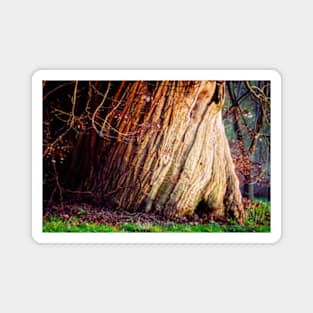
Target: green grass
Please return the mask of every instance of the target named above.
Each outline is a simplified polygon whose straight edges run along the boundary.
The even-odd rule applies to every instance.
[[[113,232],[114,228],[111,226],[83,222],[81,224],[77,218],[73,218],[68,220],[61,219],[60,217],[52,216],[45,221],[43,223],[43,232]]]
[[[241,225],[231,224],[221,225],[217,223],[211,223],[198,225],[180,224],[171,223],[165,224],[149,224],[129,223],[113,227],[113,226],[104,225],[89,223],[73,223],[73,221],[65,221],[57,218],[53,218],[44,222],[43,227],[43,232],[78,232],[82,233],[87,232],[152,232],[156,233],[163,232],[215,232],[270,232],[270,226],[262,225],[251,226],[247,225],[239,226]]]
[[[255,201],[253,205],[247,208],[246,208],[244,225],[254,226],[261,225],[267,226],[270,226],[270,203],[265,199],[257,199],[259,200]]]
[[[229,220],[227,224],[222,225],[215,222],[211,222],[206,224],[198,224],[192,223],[180,224],[171,222],[163,224],[155,223],[127,223],[115,226],[93,223],[81,222],[78,217],[72,217],[68,219],[63,219],[56,216],[51,216],[44,220],[43,225],[43,232],[77,232],[81,233],[90,232],[152,232],[156,233],[161,232],[211,232],[215,233],[218,232],[270,232],[270,203],[264,199],[260,200],[259,200],[246,209],[244,225],[238,225],[234,220]]]

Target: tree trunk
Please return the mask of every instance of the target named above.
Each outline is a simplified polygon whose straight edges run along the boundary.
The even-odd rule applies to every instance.
[[[243,219],[243,212],[239,182],[236,176],[222,120],[221,110],[224,102],[224,82],[208,81],[197,81],[189,82],[177,81],[145,82],[121,82],[118,88],[109,82],[106,91],[89,98],[90,116],[93,129],[91,136],[79,135],[70,160],[71,166],[68,172],[66,184],[72,189],[90,191],[99,202],[111,209],[122,208],[133,211],[159,212],[168,216],[184,216],[193,215],[200,202],[206,214],[215,217],[232,217],[241,223]]]

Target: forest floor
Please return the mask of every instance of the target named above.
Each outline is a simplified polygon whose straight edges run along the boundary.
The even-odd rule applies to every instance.
[[[244,225],[240,225],[232,220],[219,219],[213,221],[206,217],[199,217],[196,215],[191,218],[182,218],[168,219],[161,215],[139,212],[132,213],[121,210],[111,211],[104,209],[100,209],[87,204],[65,205],[62,207],[54,205],[49,208],[44,210],[43,223],[43,232],[270,232],[270,206],[268,202],[264,201],[256,201],[246,208],[246,213]]]

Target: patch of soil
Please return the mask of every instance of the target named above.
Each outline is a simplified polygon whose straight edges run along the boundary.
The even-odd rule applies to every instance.
[[[44,220],[48,220],[52,216],[61,218],[63,220],[68,220],[76,217],[80,223],[85,222],[89,223],[102,224],[110,226],[122,225],[128,223],[138,223],[142,224],[146,223],[157,224],[164,224],[172,222],[179,224],[192,224],[197,225],[202,224],[206,224],[210,221],[209,217],[205,216],[200,217],[196,214],[190,217],[174,218],[168,218],[162,215],[156,213],[130,212],[119,209],[113,211],[105,208],[94,207],[94,206],[87,204],[74,204],[70,205],[65,205],[62,207],[55,205],[44,209],[43,214]],[[220,224],[226,224],[225,220],[214,220]]]

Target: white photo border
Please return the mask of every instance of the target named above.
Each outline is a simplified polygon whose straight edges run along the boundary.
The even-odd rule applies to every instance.
[[[281,204],[281,153],[282,149],[281,124],[282,109],[281,88],[281,75],[275,70],[156,70],[111,70],[37,70],[32,77],[32,238],[38,243],[106,243],[110,244],[119,243],[166,244],[195,244],[218,243],[274,243],[280,240],[282,231]],[[235,81],[248,80],[266,80],[271,81],[271,231],[267,233],[141,233],[45,233],[42,228],[43,220],[43,194],[42,175],[43,171],[42,146],[42,136],[43,132],[42,121],[42,94],[42,80],[231,80]]]

